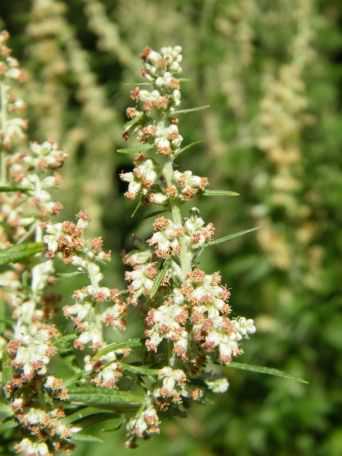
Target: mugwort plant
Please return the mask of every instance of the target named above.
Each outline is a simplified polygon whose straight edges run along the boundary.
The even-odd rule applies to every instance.
[[[157,205],[152,231],[142,250],[135,250],[125,255],[127,289],[110,288],[104,283],[103,265],[110,261],[111,253],[104,250],[102,238],[89,239],[86,234],[89,217],[81,211],[74,221],[54,221],[62,208],[52,195],[61,178],[57,173],[67,156],[54,143],[47,141],[40,144],[28,140],[26,133],[25,105],[20,96],[25,76],[7,45],[8,33],[0,34],[0,157],[1,161],[0,190],[0,311],[1,396],[0,409],[1,446],[24,456],[45,456],[73,450],[78,441],[99,442],[103,428],[125,428],[128,447],[135,447],[137,441],[158,433],[162,416],[185,413],[192,401],[203,401],[209,393],[226,393],[229,385],[224,366],[270,373],[265,368],[234,362],[234,358],[242,353],[241,342],[255,332],[253,319],[232,316],[229,291],[218,272],[210,273],[201,269],[199,259],[204,249],[233,237],[214,238],[214,224],[203,221],[198,208],[185,205],[199,196],[229,196],[232,192],[208,189],[208,179],[193,174],[191,170],[181,171],[175,163],[179,156],[193,145],[184,145],[180,129],[180,115],[197,109],[181,110],[182,50],[179,46],[162,48],[159,52],[146,48],[142,54],[142,76],[146,80],[131,91],[132,106],[127,109],[128,122],[123,133],[125,141],[132,137],[134,143],[123,151],[133,156],[134,169],[119,176],[128,184],[126,198],[137,201],[137,206]],[[144,323],[144,331],[132,340],[124,336],[128,315],[134,306]],[[58,294],[59,281],[81,275],[84,285],[68,296]]]

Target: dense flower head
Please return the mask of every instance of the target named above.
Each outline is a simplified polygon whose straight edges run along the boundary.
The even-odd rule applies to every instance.
[[[134,169],[133,172],[121,173],[120,178],[124,181],[128,183],[128,190],[124,195],[129,199],[135,199],[139,193],[146,195],[155,182],[156,182],[157,176],[153,162],[153,161],[148,159],[140,162]]]
[[[121,173],[120,177],[123,181],[128,183],[128,190],[124,195],[129,199],[140,197],[150,203],[163,205],[170,199],[177,199],[181,201],[190,200],[199,192],[203,192],[208,184],[207,178],[193,175],[191,171],[174,171],[165,182],[165,176],[158,174],[158,158],[170,159],[176,157],[181,151],[183,137],[179,130],[176,108],[181,104],[181,80],[177,77],[181,73],[182,51],[181,46],[162,48],[159,53],[147,47],[142,54],[143,64],[142,76],[149,82],[151,89],[143,89],[138,86],[131,91],[131,98],[137,105],[127,109],[127,115],[130,120],[124,133],[124,138],[127,139],[131,131],[141,145],[141,152],[134,161],[135,166],[133,171]]]
[[[187,276],[189,277],[181,289],[175,288],[172,293],[160,307],[149,310],[146,320],[147,327],[146,334],[147,338],[146,345],[149,350],[156,351],[159,344],[165,339],[173,342],[175,354],[185,360],[189,357],[188,351],[191,346],[190,342],[197,345],[206,352],[210,353],[217,348],[220,362],[226,364],[230,362],[232,358],[241,352],[238,342],[249,335],[255,333],[254,321],[241,318],[231,320],[228,316],[230,309],[228,302],[230,295],[229,290],[220,284],[221,280],[219,274],[206,275],[203,271],[195,270]]]
[[[55,349],[53,345],[53,338],[57,336],[57,331],[53,326],[41,324],[37,324],[33,326],[28,327],[19,323],[15,329],[14,337],[8,345],[8,350],[11,358],[13,367],[21,377],[24,382],[30,381],[36,375],[45,375],[47,371],[47,366],[51,359],[55,354]]]
[[[181,405],[183,400],[188,398],[190,396],[187,383],[187,377],[184,371],[180,369],[174,369],[168,366],[161,369],[158,374],[158,379],[160,382],[160,386],[153,391],[153,396],[157,403],[159,409],[164,410],[168,408],[171,404],[177,405]]]
[[[145,438],[149,437],[154,434],[158,434],[160,431],[160,422],[157,411],[153,404],[152,400],[148,396],[142,409],[138,411],[138,412],[127,424],[127,429],[128,437],[127,446],[131,447],[135,447],[135,442],[137,438]]]
[[[106,252],[102,249],[103,243],[101,237],[89,241],[85,236],[85,230],[88,225],[88,216],[82,212],[78,215],[77,223],[67,222],[47,225],[44,240],[47,246],[49,257],[60,256],[65,263],[73,265],[77,270],[88,278],[90,284],[75,291],[73,295],[75,303],[64,307],[64,316],[72,321],[79,336],[74,342],[75,347],[82,350],[89,345],[94,351],[104,344],[103,334],[104,325],[123,330],[125,326],[124,318],[126,311],[126,305],[120,297],[120,292],[116,289],[111,289],[102,285],[103,277],[101,270],[101,264],[110,260],[110,252]]]
[[[102,356],[93,359],[89,354],[85,358],[85,371],[91,377],[91,382],[100,387],[107,388],[117,388],[119,380],[123,375],[123,368],[121,362],[121,360],[129,355],[130,351],[129,349],[121,349],[112,351]]]
[[[141,296],[148,296],[153,288],[154,280],[158,272],[156,268],[156,263],[150,262],[152,263],[148,263],[140,265],[136,265],[132,271],[126,271],[125,278],[129,283],[128,291],[130,292],[131,300],[132,303],[137,303],[138,298]]]
[[[32,436],[36,437],[38,441],[46,440],[50,445],[35,442],[35,443],[28,439],[23,439],[16,447],[17,452],[22,455],[41,454],[54,454],[47,452],[49,447],[55,451],[65,451],[73,448],[71,441],[72,436],[80,431],[80,428],[76,427],[70,427],[63,421],[64,413],[61,409],[54,409],[49,412],[38,408],[30,408],[17,414],[17,418],[21,424]],[[36,451],[35,453],[31,453],[28,451]]]
[[[24,81],[26,79],[26,75],[21,69],[17,60],[11,56],[11,51],[7,46],[7,42],[9,38],[9,34],[4,31],[0,33],[0,73],[2,114],[3,120],[0,125],[0,143],[4,148],[9,149],[15,144],[25,138],[25,131],[27,127],[27,121],[22,118],[21,114],[25,109],[25,104],[13,89],[17,83]]]

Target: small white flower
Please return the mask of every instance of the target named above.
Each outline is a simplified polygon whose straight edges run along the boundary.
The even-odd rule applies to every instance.
[[[228,390],[229,386],[229,383],[227,379],[225,378],[220,378],[222,379],[211,380],[207,380],[206,383],[208,387],[212,392],[217,393],[224,393]]]
[[[149,195],[149,199],[151,203],[158,204],[164,204],[167,200],[167,196],[161,193],[152,193]]]

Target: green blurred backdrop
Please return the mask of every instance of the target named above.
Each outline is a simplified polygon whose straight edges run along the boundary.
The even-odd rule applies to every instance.
[[[260,231],[208,250],[203,259],[208,271],[221,270],[232,291],[232,305],[236,312],[256,318],[258,333],[246,346],[246,353],[240,360],[281,369],[309,380],[309,385],[235,371],[231,375],[229,392],[224,398],[192,409],[188,418],[165,421],[161,436],[143,444],[138,450],[123,450],[121,433],[110,432],[104,446],[87,445],[78,449],[77,456],[108,456],[114,454],[211,456],[216,455],[259,456],[340,456],[342,452],[341,406],[342,342],[341,250],[342,152],[342,4],[340,0],[13,0],[0,2],[0,25],[11,33],[15,53],[29,73],[27,97],[31,135],[35,140],[56,139],[69,154],[60,196],[65,206],[64,217],[71,217],[81,208],[91,214],[93,233],[104,236],[106,245],[114,251],[112,268],[107,271],[109,281],[118,285],[122,282],[121,251],[132,246],[132,231],[144,238],[149,227],[142,222],[143,210],[133,219],[129,217],[133,207],[122,198],[123,188],[117,177],[120,170],[129,168],[129,161],[114,150],[122,145],[121,132],[130,89],[138,79],[138,55],[144,46],[183,45],[185,61],[184,108],[207,104],[212,107],[183,119],[182,132],[187,142],[199,140],[204,142],[181,159],[201,175],[208,175],[212,187],[238,191],[242,196],[226,201],[211,198],[199,202],[207,219],[215,222],[218,236],[259,225]]]

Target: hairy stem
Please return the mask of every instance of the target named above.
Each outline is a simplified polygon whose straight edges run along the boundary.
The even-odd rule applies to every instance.
[[[184,281],[187,275],[192,269],[192,261],[193,257],[192,253],[187,244],[183,238],[180,238],[180,253],[179,257],[180,259],[180,264],[182,272],[182,278]],[[178,225],[183,226],[183,219],[180,205],[176,202],[174,200],[170,200],[170,206],[172,218],[173,222]],[[170,160],[164,165],[163,172],[164,177],[168,185],[170,185],[173,173],[173,162]]]

